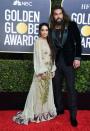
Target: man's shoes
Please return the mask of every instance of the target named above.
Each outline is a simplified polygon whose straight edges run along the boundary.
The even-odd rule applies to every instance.
[[[71,124],[73,127],[77,127],[78,126],[78,122],[76,118],[77,114],[77,110],[71,110],[70,113],[70,120]]]
[[[64,114],[64,110],[62,110],[61,109],[60,114]]]
[[[73,127],[77,127],[78,126],[78,122],[77,122],[76,118],[72,118],[71,116],[70,120],[71,124]]]

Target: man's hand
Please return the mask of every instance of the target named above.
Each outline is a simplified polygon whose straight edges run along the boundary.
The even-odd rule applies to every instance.
[[[73,64],[74,69],[76,69],[80,67],[80,60],[75,60],[74,59]]]

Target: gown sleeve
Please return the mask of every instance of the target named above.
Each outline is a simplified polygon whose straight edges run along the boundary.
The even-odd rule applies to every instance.
[[[34,70],[36,75],[41,74],[48,71],[48,70],[45,65],[42,58],[42,53],[41,46],[42,44],[40,40],[38,38],[34,44]]]

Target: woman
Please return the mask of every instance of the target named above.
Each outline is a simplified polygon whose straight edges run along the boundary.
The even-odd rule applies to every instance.
[[[30,90],[28,94],[24,109],[22,112],[18,112],[13,118],[13,122],[14,121],[19,124],[24,124],[28,125],[29,122],[38,122],[36,123],[43,121],[49,120],[55,117],[56,115],[56,109],[54,103],[53,93],[52,84],[52,77],[54,77],[54,73],[56,69],[56,67],[54,63],[54,52],[50,42],[49,43],[48,33],[49,27],[47,23],[43,23],[39,25],[39,37],[36,41],[34,45],[34,74],[33,79]]]

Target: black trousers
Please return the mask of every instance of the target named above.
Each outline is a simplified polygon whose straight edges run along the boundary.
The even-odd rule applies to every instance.
[[[53,84],[54,100],[57,112],[59,115],[59,111],[60,112],[64,109],[63,102],[62,90],[63,84],[63,80],[65,77],[66,83],[66,84],[68,95],[68,105],[69,109],[72,113],[73,110],[75,115],[77,111],[77,104],[76,100],[77,98],[77,94],[75,88],[75,71],[73,67],[74,66],[67,66],[66,63],[65,63],[62,55],[61,54],[57,63],[56,61],[57,70],[56,68],[55,77],[53,79]]]

